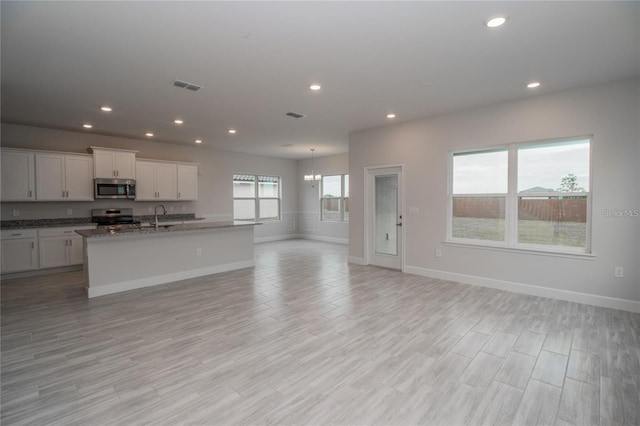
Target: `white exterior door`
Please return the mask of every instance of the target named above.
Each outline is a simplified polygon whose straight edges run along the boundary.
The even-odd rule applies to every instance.
[[[402,167],[371,168],[367,170],[366,206],[367,226],[367,263],[378,266],[399,270],[403,270],[403,239],[402,216]]]

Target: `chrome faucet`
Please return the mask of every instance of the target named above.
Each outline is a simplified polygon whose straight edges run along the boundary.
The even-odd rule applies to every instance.
[[[163,211],[163,215],[167,215],[167,213],[166,209],[164,205],[161,204],[154,207],[155,221],[155,229],[158,230],[158,213],[157,211],[158,207],[161,207]]]

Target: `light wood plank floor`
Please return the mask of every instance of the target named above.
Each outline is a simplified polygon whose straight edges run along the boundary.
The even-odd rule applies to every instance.
[[[87,301],[82,286],[82,272],[63,273],[35,278],[8,280],[2,283],[2,425],[75,424],[79,425],[190,424],[386,424],[488,425],[511,424],[542,425],[640,424],[640,315],[414,276],[383,269],[347,264],[345,246],[299,240],[256,245],[256,267]]]

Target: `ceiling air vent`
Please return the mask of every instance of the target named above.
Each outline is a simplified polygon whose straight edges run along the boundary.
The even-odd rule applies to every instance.
[[[172,84],[176,87],[184,88],[193,91],[197,91],[201,89],[203,87],[198,85],[179,80],[175,80]]]
[[[289,112],[285,115],[296,118],[301,118],[305,116],[302,114],[297,113],[293,112]]]

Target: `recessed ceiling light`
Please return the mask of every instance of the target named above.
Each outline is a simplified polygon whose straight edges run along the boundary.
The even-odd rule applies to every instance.
[[[112,108],[108,106],[102,106],[100,109],[105,112],[112,112]]]
[[[146,131],[145,136],[149,137],[153,137],[154,135],[155,134],[151,132],[147,132]]]
[[[485,21],[485,25],[490,28],[495,28],[501,26],[506,22],[507,18],[508,17],[502,16],[498,16],[493,18],[492,18]]]
[[[537,88],[541,86],[541,83],[536,81],[535,81],[527,84],[527,88],[528,88],[532,89]]]
[[[228,133],[233,134],[235,134],[237,131],[234,129],[230,129],[229,128]]]
[[[86,123],[82,125],[84,127],[82,128],[90,129],[94,126],[93,125],[88,123]]]
[[[197,144],[201,144],[202,142],[202,140],[200,139],[196,139],[194,142]]]
[[[321,89],[321,85],[317,84],[313,84],[309,86],[310,89],[314,91],[317,91]]]
[[[184,123],[185,122],[181,119],[176,119],[175,118],[174,123],[180,125]]]
[[[390,119],[396,118],[396,114],[392,113],[390,113],[385,116]]]

